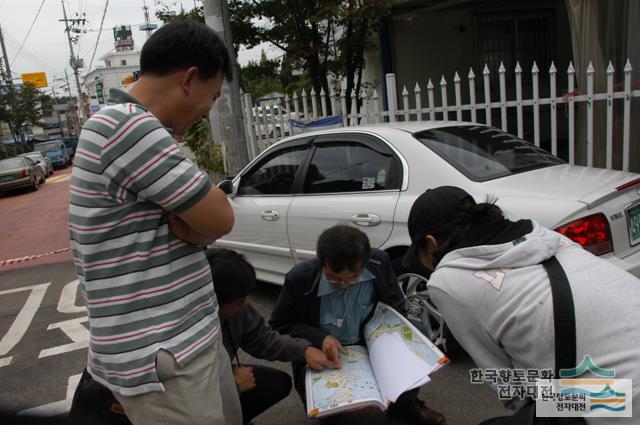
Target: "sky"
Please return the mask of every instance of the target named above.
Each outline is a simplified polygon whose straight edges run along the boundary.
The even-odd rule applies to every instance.
[[[70,53],[64,24],[58,20],[63,18],[62,4],[60,0],[30,0],[0,0],[0,21],[14,78],[23,73],[46,71],[49,86],[54,85],[59,96],[62,91],[63,82],[54,80],[64,77],[65,68],[72,82],[74,93],[75,89],[69,64]],[[80,74],[89,72],[89,67],[94,50],[96,51],[92,68],[105,64],[98,59],[114,49],[113,27],[117,25],[131,25],[136,48],[141,48],[147,35],[137,27],[144,22],[143,0],[109,0],[102,32],[98,32],[107,0],[64,0],[68,18],[84,14],[87,22],[77,44],[74,44],[74,53],[84,59],[85,67]],[[258,60],[263,48],[270,57],[277,55],[276,48],[266,44],[249,50],[242,48],[238,55],[238,62],[244,66],[249,60]],[[195,0],[164,0],[164,3],[178,8],[181,3],[185,9],[192,8]],[[155,16],[155,11],[158,7],[155,0],[146,0],[151,22],[161,25]],[[17,51],[27,36],[19,56]],[[26,34],[37,16],[29,35]],[[51,93],[51,86],[44,90]],[[42,3],[42,10],[37,14]]]

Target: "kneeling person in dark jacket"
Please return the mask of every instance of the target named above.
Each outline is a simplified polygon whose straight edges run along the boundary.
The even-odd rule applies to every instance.
[[[269,326],[257,310],[252,306],[247,297],[254,290],[256,278],[254,269],[241,255],[226,249],[213,248],[208,250],[206,254],[214,279],[214,288],[220,306],[219,310],[224,346],[232,360],[233,374],[239,391],[243,417],[243,421],[247,423],[260,414],[287,396],[291,388],[291,378],[287,373],[274,368],[257,365],[241,365],[236,352],[240,348],[253,357],[268,360],[293,361],[308,365],[317,370],[321,370],[325,367],[335,366],[334,362],[329,361],[324,352],[311,346],[309,341],[280,334]]]
[[[360,230],[350,226],[338,225],[325,230],[320,236],[317,243],[317,258],[297,264],[286,275],[285,282],[270,318],[270,324],[281,333],[309,340],[316,347],[321,348],[332,361],[339,362],[338,354],[344,345],[363,344],[363,332],[364,326],[373,313],[375,306],[380,300],[406,316],[404,297],[397,283],[388,255],[377,249],[372,250],[367,236]],[[389,414],[423,425],[443,425],[446,421],[441,414],[430,409],[418,398],[418,388],[402,394],[395,404],[390,407]],[[305,363],[294,360],[292,365],[295,386],[304,403],[305,399]]]

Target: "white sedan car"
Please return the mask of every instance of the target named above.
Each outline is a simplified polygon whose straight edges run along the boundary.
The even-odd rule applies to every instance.
[[[415,199],[428,188],[444,185],[460,186],[480,201],[489,196],[497,197],[497,203],[511,219],[531,218],[550,228],[555,229],[581,244],[587,249],[640,277],[640,174],[570,165],[532,144],[493,127],[461,122],[411,122],[333,129],[286,138],[265,151],[243,169],[235,178],[220,185],[228,194],[236,219],[233,231],[218,241],[217,245],[237,250],[245,255],[255,268],[259,279],[281,285],[285,274],[295,263],[314,257],[316,240],[323,230],[338,223],[350,223],[368,233],[372,245],[386,251],[397,266],[410,241],[406,224],[410,208]]]

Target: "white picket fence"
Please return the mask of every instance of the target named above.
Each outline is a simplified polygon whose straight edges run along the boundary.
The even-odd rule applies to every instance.
[[[449,120],[479,122],[478,115],[484,115],[483,123],[513,132],[508,126],[507,110],[514,107],[516,111],[516,134],[522,138],[524,133],[524,111],[533,112],[533,142],[539,147],[541,140],[541,106],[549,116],[550,150],[556,156],[558,152],[558,107],[563,104],[567,112],[560,117],[567,120],[568,140],[568,159],[573,165],[576,161],[575,145],[586,143],[586,165],[594,166],[594,111],[596,102],[606,102],[606,168],[613,168],[614,127],[614,101],[620,99],[622,103],[622,170],[629,171],[631,145],[631,99],[640,97],[640,90],[632,88],[632,68],[628,59],[624,68],[624,87],[614,87],[615,68],[610,61],[606,70],[607,82],[606,92],[594,93],[594,66],[590,63],[587,69],[587,82],[586,93],[576,92],[575,69],[571,62],[566,72],[567,92],[559,96],[557,90],[558,72],[553,62],[549,69],[549,97],[540,98],[540,71],[534,61],[531,71],[531,98],[523,99],[523,71],[519,63],[515,68],[515,98],[507,99],[506,70],[502,62],[499,68],[499,99],[491,99],[491,72],[486,64],[482,73],[484,99],[480,103],[476,98],[476,76],[472,68],[468,74],[468,103],[462,103],[463,82],[457,71],[453,77],[455,100],[451,105],[448,101],[448,83],[443,75],[440,81],[440,105],[435,102],[435,85],[428,79],[426,99],[417,82],[411,97],[406,85],[401,92],[401,108],[398,102],[395,74],[386,74],[387,110],[383,110],[381,98],[376,90],[362,95],[362,106],[357,109],[355,98],[351,102],[351,113],[347,115],[347,97],[344,90],[339,94],[332,90],[327,97],[322,90],[318,97],[312,89],[308,96],[306,91],[270,101],[265,105],[253,106],[251,94],[243,94],[243,104],[249,153],[253,157],[270,145],[285,136],[294,133],[290,117],[299,117],[300,121],[309,122],[328,116],[327,99],[331,107],[331,111],[342,116],[343,127],[384,122]],[[577,106],[581,103],[586,103],[586,140],[576,140]],[[492,118],[492,110],[500,110],[500,119],[496,123]],[[640,143],[635,136],[632,143]]]

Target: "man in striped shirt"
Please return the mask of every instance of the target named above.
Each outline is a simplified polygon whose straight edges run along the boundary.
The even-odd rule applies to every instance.
[[[218,309],[210,269],[201,246],[229,232],[234,224],[233,212],[223,192],[210,184],[208,177],[183,155],[171,134],[182,134],[208,113],[220,91],[224,77],[231,79],[231,65],[227,48],[211,29],[200,23],[181,21],[165,25],[152,35],[141,50],[141,77],[129,93],[111,90],[111,104],[87,120],[80,136],[71,180],[69,218],[70,236],[78,276],[86,294],[91,336],[87,369],[94,379],[111,389],[133,424],[169,423],[176,424],[241,424],[240,407],[228,357],[221,343]]]

